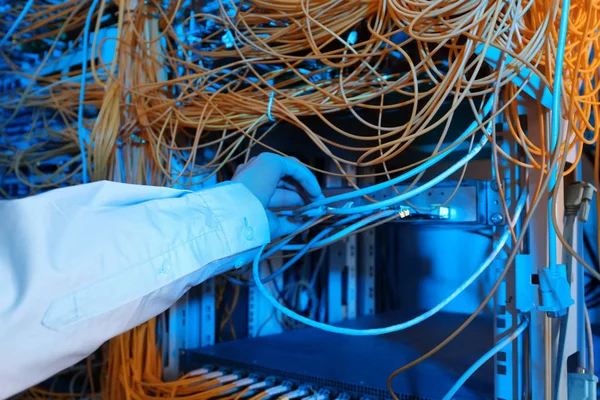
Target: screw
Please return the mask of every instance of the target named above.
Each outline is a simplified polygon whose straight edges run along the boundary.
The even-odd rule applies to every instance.
[[[498,185],[496,181],[495,180],[491,182],[491,189],[496,192],[497,192],[499,188],[498,189]]]
[[[503,215],[499,213],[494,213],[490,218],[490,220],[492,224],[497,225],[501,224],[504,220],[504,219]]]

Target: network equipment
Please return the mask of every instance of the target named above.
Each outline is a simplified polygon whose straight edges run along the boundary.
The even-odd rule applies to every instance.
[[[27,398],[79,397],[113,399],[412,399],[579,400],[596,398],[593,333],[600,286],[598,219],[600,203],[595,193],[600,177],[598,105],[600,7],[595,0],[430,1],[426,0],[92,0],[0,0],[0,193],[3,198],[18,198],[61,187],[102,180],[198,190],[231,178],[237,166],[266,150],[297,158],[318,176],[326,198],[283,213],[302,222],[301,230],[264,248],[251,264],[209,280],[191,290],[165,314],[114,339],[90,358],[23,394]]]

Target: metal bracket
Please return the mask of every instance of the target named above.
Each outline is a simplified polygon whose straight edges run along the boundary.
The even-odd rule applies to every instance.
[[[438,212],[430,215],[426,212],[411,215],[407,218],[398,218],[395,222],[404,223],[451,224],[485,226],[483,225],[500,226],[505,225],[506,222],[497,186],[494,181],[480,180],[463,180],[458,187],[458,181],[445,181],[411,199],[410,203],[420,209],[434,209],[444,203],[444,215]],[[369,195],[372,198],[379,201],[388,199],[397,196],[396,190],[401,193],[409,189],[409,185],[399,185],[395,188],[388,188]],[[347,187],[332,186],[338,182],[333,181],[328,183],[323,193],[328,197],[349,192],[355,189]],[[352,206],[359,206],[370,204],[369,200],[362,198],[354,198]],[[456,191],[449,202],[445,202],[454,191]],[[341,207],[345,204],[333,204],[337,207]]]
[[[248,292],[248,336],[253,337],[269,335],[284,332],[275,315],[275,309],[264,297],[255,286],[251,286]],[[282,267],[283,263],[283,259],[279,257],[275,257],[270,261],[274,271]],[[273,285],[282,288],[283,284],[283,275],[276,278],[273,282],[268,284],[268,288]],[[266,262],[263,262],[260,267],[262,276],[267,276],[270,272]]]
[[[214,314],[215,310],[214,301],[214,279],[211,279],[194,288],[183,296],[169,309],[168,320],[168,332],[163,328],[164,339],[163,346],[165,364],[163,368],[163,378],[168,381],[176,380],[179,376],[180,357],[185,350],[214,344],[215,329]]]

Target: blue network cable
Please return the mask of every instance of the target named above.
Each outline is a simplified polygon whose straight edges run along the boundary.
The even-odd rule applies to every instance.
[[[273,255],[279,251],[283,250],[286,245],[293,239],[297,236],[293,234],[288,237],[280,242],[276,245],[271,248],[265,253],[261,255],[259,261],[263,261]],[[310,220],[306,222],[298,228],[297,232],[302,232],[310,226],[319,219],[319,217],[315,217]],[[243,285],[252,284],[252,282],[245,282],[235,278],[228,276],[227,278],[231,283],[239,285]],[[358,214],[354,219],[361,217]]]
[[[304,245],[297,245],[285,246],[283,250],[295,250],[299,249],[300,251],[283,266],[275,272],[266,278],[262,280],[262,283],[266,283],[276,278],[282,274],[288,269],[312,248],[325,246],[375,221],[389,217],[398,212],[390,210],[368,217],[347,227],[321,242],[320,240],[332,231],[337,226],[346,224],[362,216],[361,214],[353,215],[337,222],[331,227],[325,229],[318,234],[308,243]]]
[[[471,376],[486,362],[519,336],[528,326],[528,321],[526,318],[512,334],[506,337],[498,343],[478,360],[464,373],[443,398],[443,400],[452,400],[453,397],[467,380]]]
[[[311,247],[322,247],[334,242],[347,235],[361,228],[374,221],[388,217],[399,212],[396,210],[387,210],[387,211],[373,215],[343,229],[330,237],[325,239],[322,241],[314,243]],[[359,218],[367,216],[369,214],[360,213],[356,213],[337,222],[331,228],[349,223]],[[307,245],[301,244],[297,244],[295,245],[288,245],[283,248],[283,250],[290,251],[303,251]],[[332,229],[328,228],[319,234],[319,240],[325,236],[321,233],[329,234]]]
[[[434,307],[421,315],[403,323],[381,328],[367,329],[355,329],[339,327],[315,321],[305,317],[289,309],[277,301],[266,288],[261,280],[259,267],[260,255],[265,246],[261,250],[253,262],[253,277],[256,285],[260,292],[269,302],[274,307],[287,316],[304,324],[312,327],[334,333],[355,336],[369,336],[382,335],[403,330],[422,322],[435,314],[461,294],[469,286],[488,268],[509,239],[510,235],[510,230],[506,229],[491,253],[475,272],[451,294]],[[518,219],[526,203],[527,195],[524,190],[515,209],[515,221]]]
[[[84,99],[87,74],[87,68],[89,45],[89,37],[92,17],[99,1],[100,0],[93,0],[86,19],[83,34],[83,42],[82,65],[79,100],[78,115],[78,134],[79,146],[82,159],[82,180],[84,184],[89,182],[87,163],[87,159],[84,140],[84,136],[87,136],[83,124],[83,117]]]
[[[347,193],[342,194],[319,200],[297,210],[296,213],[301,214],[307,210],[312,209],[336,202],[346,201],[353,198],[360,197],[385,189],[398,184],[424,171],[444,158],[452,152],[449,151],[439,154],[425,162],[414,168],[410,171],[397,177],[381,183]],[[451,146],[458,144],[475,131],[479,124],[474,121],[463,133],[462,135],[453,142]],[[492,95],[484,105],[481,115],[485,116],[491,111],[493,104],[494,98]]]
[[[329,243],[331,238],[321,241],[319,241],[333,231],[336,227],[347,224],[362,217],[362,214],[355,214],[340,220],[320,232],[307,244],[291,245],[287,245],[293,236],[275,246],[260,257],[260,261],[264,260],[281,250],[292,251],[299,251],[280,268],[267,277],[262,280],[262,284],[267,283],[279,277],[311,249],[316,247],[320,247]],[[367,218],[344,229],[332,236],[334,241],[348,232],[354,231],[372,222],[392,215],[396,211],[383,213]],[[298,231],[304,230],[303,228],[310,226],[314,221],[314,219],[304,224]],[[234,283],[244,283],[231,277],[230,281]]]
[[[439,183],[462,167],[477,155],[484,147],[488,140],[487,136],[485,134],[476,146],[464,157],[447,170],[428,182],[410,191],[386,200],[364,206],[343,208],[328,208],[327,213],[334,214],[345,215],[347,214],[371,212],[393,206],[425,191]]]
[[[551,128],[550,151],[552,155],[556,150],[558,145],[561,115],[561,98],[564,58],[568,26],[568,20],[570,8],[570,0],[563,0],[562,5],[558,39],[556,60],[555,65],[553,90],[552,105]],[[549,267],[551,268],[555,267],[557,262],[556,257],[557,246],[556,241],[556,233],[553,222],[553,201],[551,196],[549,200],[548,213]],[[552,193],[557,181],[557,174],[563,171],[557,171],[556,165],[550,172],[550,178],[548,192]],[[566,157],[566,147],[564,156]]]
[[[345,225],[365,216],[362,214],[355,214],[337,221],[317,234],[313,239],[306,244],[287,245],[296,235],[292,235],[283,241],[274,246],[267,252],[261,255],[259,262],[263,261],[281,250],[290,251],[299,251],[280,268],[267,277],[262,280],[262,284],[267,283],[279,277],[310,250],[316,247],[321,247],[339,239],[347,234],[357,230],[370,223],[388,217],[398,212],[396,211],[389,211],[380,213],[364,219],[345,228],[335,234],[330,238],[320,241],[326,236],[339,226]],[[318,217],[307,222],[298,229],[299,233],[314,223]],[[230,282],[243,285],[246,283],[234,278],[229,277]]]
[[[322,245],[318,242],[324,237],[334,230],[336,226],[344,225],[352,221],[361,217],[363,215],[357,214],[338,221],[320,232],[308,243],[304,245],[293,245],[280,247],[277,249],[286,250],[300,248],[300,251],[289,260],[280,268],[266,278],[262,280],[263,283],[267,283],[275,279],[280,276],[303,256],[311,249]],[[266,254],[260,258],[264,260],[270,256]]]
[[[28,0],[21,12],[11,26],[4,37],[0,40],[0,47],[3,47],[6,43],[7,41],[14,33],[24,17],[27,13],[33,4],[34,0]]]
[[[271,249],[261,256],[260,262],[270,257],[279,251],[284,250],[284,247],[297,235],[293,234],[290,236],[271,248]],[[319,217],[314,217],[306,222],[301,226],[297,229],[297,232],[301,232],[309,227],[319,219]]]

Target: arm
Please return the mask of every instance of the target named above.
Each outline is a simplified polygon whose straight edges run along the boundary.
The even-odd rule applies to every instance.
[[[294,162],[272,155],[264,155],[241,167],[232,182],[196,193],[171,189],[103,182],[61,189],[21,200],[0,202],[0,361],[0,398],[6,397],[37,383],[86,357],[107,340],[142,323],[166,310],[191,287],[215,275],[245,264],[252,260],[258,248],[274,237],[288,233],[296,227],[293,223],[276,217],[268,208],[302,204],[302,198],[286,181],[285,188],[279,187],[284,178],[290,178],[310,193],[308,199],[320,196],[320,190],[314,176]]]
[[[217,274],[244,264],[252,259],[254,249],[269,241],[269,227],[265,210],[257,198],[242,184],[227,184],[197,193],[161,188],[99,182],[54,191],[22,200],[0,202],[0,359],[0,399],[26,388],[83,359],[107,340],[146,321],[164,311],[191,287]]]

